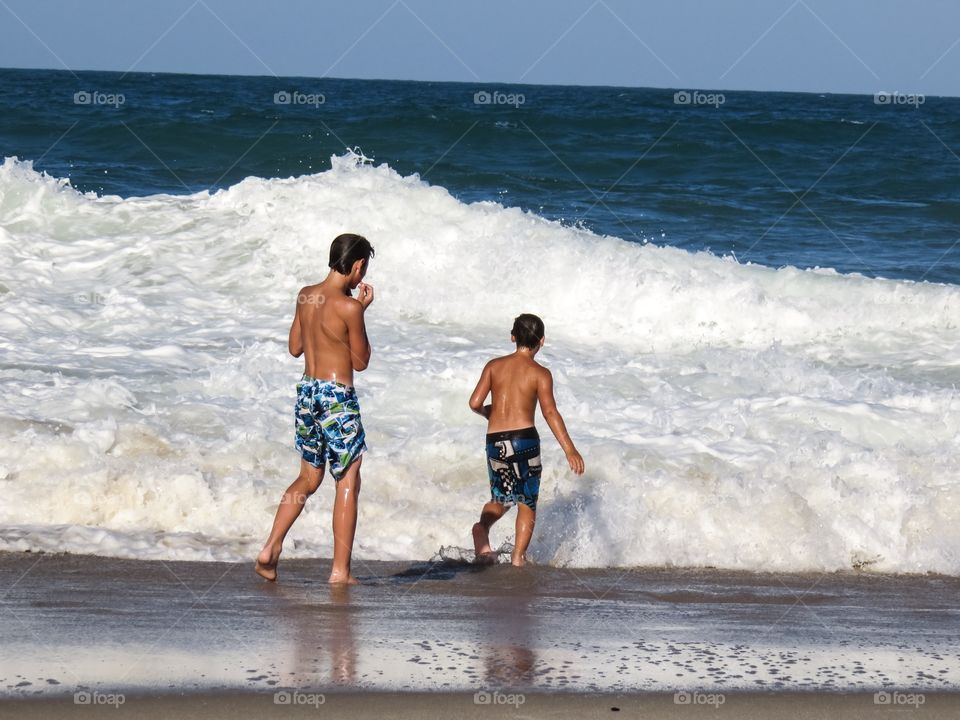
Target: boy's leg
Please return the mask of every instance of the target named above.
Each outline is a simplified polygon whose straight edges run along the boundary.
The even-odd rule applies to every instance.
[[[518,503],[518,511],[515,529],[515,544],[511,559],[513,566],[521,566],[525,564],[525,554],[531,540],[536,518],[536,512],[524,503]]]
[[[275,581],[277,576],[276,569],[283,542],[287,533],[301,512],[308,497],[318,490],[323,478],[324,467],[315,467],[301,458],[301,467],[299,476],[286,490],[280,502],[269,538],[256,559],[255,571],[267,580]]]
[[[358,497],[361,485],[360,469],[362,456],[356,459],[347,469],[345,473],[337,483],[333,517],[334,553],[332,570],[329,579],[329,583],[340,583],[357,584],[358,582],[351,574],[352,549],[357,522],[358,506]]]
[[[472,531],[475,549],[475,562],[494,562],[495,558],[489,543],[489,531],[493,524],[506,513],[507,507],[501,503],[490,501],[483,506],[479,522],[473,526]]]

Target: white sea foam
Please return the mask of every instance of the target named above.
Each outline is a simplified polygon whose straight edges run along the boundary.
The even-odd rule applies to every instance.
[[[444,189],[346,155],[324,174],[281,180],[250,178],[221,193],[123,199],[85,195],[10,158],[0,168],[0,505],[0,550],[65,550],[137,558],[248,559],[266,536],[279,495],[299,467],[292,443],[293,388],[302,364],[285,353],[296,289],[325,276],[328,242],[344,230],[366,234],[378,251],[369,275],[378,297],[367,316],[375,358],[357,380],[368,433],[357,559],[428,558],[442,545],[464,545],[487,492],[482,452],[483,426],[465,403],[485,359],[509,351],[509,326],[518,312],[537,312],[547,323],[547,344],[540,357],[554,371],[559,406],[587,463],[586,476],[574,477],[543,423],[545,473],[532,557],[536,562],[576,566],[703,565],[753,569],[809,570],[866,567],[883,571],[960,573],[960,425],[956,387],[960,374],[960,287],[738,264],[732,259],[601,237],[493,203],[462,204]],[[289,536],[286,556],[329,556],[331,489],[323,486]],[[493,531],[497,543],[513,533],[507,520]]]

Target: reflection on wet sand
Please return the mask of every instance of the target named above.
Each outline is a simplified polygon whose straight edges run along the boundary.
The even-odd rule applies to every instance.
[[[330,656],[331,678],[334,683],[345,684],[355,684],[357,679],[357,653],[353,628],[354,621],[350,613],[351,586],[335,585],[330,588],[331,607],[338,610],[328,615],[325,625],[327,646]]]
[[[537,658],[534,649],[535,622],[530,610],[531,598],[527,596],[512,597],[505,605],[503,597],[495,600],[501,607],[499,611],[483,613],[482,637],[479,645],[483,649],[486,689],[525,689],[533,684],[535,666]]]
[[[327,687],[333,685],[356,685],[358,658],[351,601],[352,586],[330,585],[317,591],[301,588],[288,587],[278,588],[288,606],[279,615],[293,626],[292,636],[295,642],[295,651],[288,677],[281,683],[293,687]]]
[[[514,593],[504,598],[493,578],[480,573],[476,580],[491,582],[490,593],[480,591],[469,611],[447,623],[443,639],[432,634],[432,622],[423,618],[421,605],[403,602],[410,591],[404,573],[393,577],[405,579],[402,587],[387,605],[406,626],[405,636],[398,638],[400,645],[385,653],[376,640],[381,628],[364,621],[372,587],[368,586],[273,586],[284,605],[277,615],[283,621],[282,635],[293,640],[292,650],[278,678],[281,686],[303,689],[363,686],[375,675],[382,678],[385,673],[416,685],[428,678],[460,684],[465,679],[482,690],[521,690],[536,686],[537,648],[544,638],[538,637],[539,625],[533,604],[536,598],[532,587],[514,587]],[[454,573],[436,572],[433,577],[442,582],[434,588],[444,591],[451,580],[466,569],[458,567]],[[387,606],[376,610],[381,623]],[[471,671],[469,655],[480,662]],[[363,645],[364,656],[361,663],[359,646]]]

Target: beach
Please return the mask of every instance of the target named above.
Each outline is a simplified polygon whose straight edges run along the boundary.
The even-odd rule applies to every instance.
[[[957,411],[960,300],[955,158],[960,100],[934,97],[908,108],[863,95],[728,91],[716,105],[677,102],[678,89],[517,85],[526,102],[509,107],[475,100],[496,87],[451,83],[17,69],[0,73],[0,397],[0,717],[270,717],[323,712],[346,717],[960,717],[960,678],[960,416]],[[252,572],[284,488],[296,477],[294,406],[304,361],[290,355],[287,340],[300,289],[323,279],[331,240],[344,231],[364,234],[376,250],[366,279],[378,292],[365,321],[373,351],[369,367],[355,378],[367,441],[353,568],[360,587],[330,587],[332,483],[328,475],[287,537],[277,585]],[[553,373],[556,400],[587,469],[574,477],[540,415],[543,471],[529,568],[471,566],[470,530],[489,494],[482,423],[466,403],[487,360],[511,352],[512,319],[528,311],[544,318],[546,343],[537,358]],[[492,529],[492,547],[506,557],[514,541],[512,515]],[[291,91],[325,100],[314,105],[277,102]],[[98,107],[85,87],[125,101]]]
[[[156,718],[168,712],[191,717],[275,716],[295,705],[353,716],[412,716],[452,708],[465,717],[521,716],[538,717],[598,716],[620,706],[622,712],[694,718],[706,706],[726,717],[757,717],[794,709],[851,718],[914,709],[923,717],[955,717],[960,676],[956,600],[960,580],[942,576],[889,576],[849,573],[763,574],[702,570],[479,567],[452,561],[430,563],[362,562],[354,570],[364,584],[353,588],[327,586],[328,561],[294,560],[282,564],[279,584],[256,579],[249,563],[139,561],[59,554],[7,553],[0,555],[0,570],[9,587],[0,603],[3,656],[0,666],[3,717],[38,717],[49,713],[89,717],[109,709]]]

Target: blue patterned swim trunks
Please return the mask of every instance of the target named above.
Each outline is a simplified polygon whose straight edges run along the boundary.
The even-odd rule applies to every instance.
[[[341,479],[349,466],[367,450],[357,394],[354,388],[333,381],[316,379],[305,374],[297,385],[297,401],[295,411],[296,447],[305,461],[318,468],[322,468],[328,459],[331,473],[336,480]]]
[[[531,510],[536,511],[542,469],[540,457],[540,442],[537,430],[531,427],[522,429],[487,434],[486,439],[488,473],[490,484],[492,501],[509,506],[519,503],[527,505]]]

